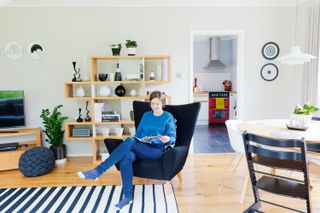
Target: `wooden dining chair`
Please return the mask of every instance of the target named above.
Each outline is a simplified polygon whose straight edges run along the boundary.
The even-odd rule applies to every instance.
[[[254,212],[260,208],[262,203],[270,204],[290,210],[301,212],[303,211],[295,209],[294,208],[262,199],[259,194],[259,190],[283,196],[301,199],[305,199],[307,212],[311,212],[310,189],[310,185],[308,169],[308,165],[306,159],[306,144],[304,138],[300,139],[277,139],[267,138],[244,132],[243,135],[243,139],[247,161],[248,168],[252,186],[254,197],[254,203],[247,209],[243,212]],[[266,172],[259,167],[259,170],[256,165],[261,165],[265,167],[275,168],[282,170],[299,172],[303,174],[303,179],[298,179],[279,174],[275,174]],[[272,149],[275,148],[283,148],[283,151]],[[260,174],[262,177],[257,178],[256,174]]]

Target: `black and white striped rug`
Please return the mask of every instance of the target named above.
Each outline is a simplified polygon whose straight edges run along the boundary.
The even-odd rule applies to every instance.
[[[62,213],[65,212],[95,212],[99,213],[106,212],[115,212],[114,205],[119,202],[122,196],[122,186],[73,186],[69,187],[43,187],[21,188],[0,188],[0,212],[12,213],[43,212],[47,213],[52,212]],[[149,213],[153,212],[158,213],[166,212],[173,213],[178,212],[178,209],[173,189],[174,188],[170,187],[171,192],[166,195],[164,185],[161,184],[157,185],[134,185],[134,203],[123,208],[120,212],[140,212]]]

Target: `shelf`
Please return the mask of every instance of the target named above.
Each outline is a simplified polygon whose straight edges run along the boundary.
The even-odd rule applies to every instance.
[[[95,123],[93,122],[82,122],[70,121],[66,121],[65,124],[68,125],[91,125]]]
[[[93,81],[92,84],[141,84],[145,82],[146,81]]]
[[[131,136],[128,134],[124,134],[121,136],[117,136],[114,134],[110,134],[109,136],[97,135],[98,136],[94,137],[94,140],[98,140],[111,139],[121,139],[121,140],[126,138]]]
[[[66,100],[81,101],[90,101],[89,107],[90,115],[93,120],[90,122],[77,122],[71,119],[65,123],[65,128],[66,140],[92,141],[92,145],[93,163],[97,163],[98,152],[101,141],[107,138],[112,139],[125,139],[131,135],[125,134],[121,136],[116,136],[112,130],[109,136],[98,135],[106,128],[113,128],[113,126],[128,127],[134,127],[135,123],[129,119],[130,113],[132,109],[131,103],[135,100],[144,101],[150,100],[146,92],[157,89],[158,85],[163,85],[171,82],[171,55],[161,55],[113,56],[91,56],[90,81],[76,82],[68,81],[64,83],[64,95]],[[95,122],[96,113],[103,111],[98,103],[103,103],[105,110],[120,112],[121,118],[128,118],[128,119],[123,119],[117,122]],[[98,81],[100,73],[114,74],[107,77],[115,76],[117,64],[119,65],[123,81]],[[74,137],[72,132],[73,128],[83,128],[89,126],[91,131],[91,136],[78,137]],[[121,97],[115,95],[114,90],[119,85],[123,85],[126,90],[126,95]],[[105,86],[109,87],[111,93],[110,96],[100,96],[100,90]],[[130,96],[130,90],[137,90],[136,96]],[[127,80],[127,76],[137,76],[136,80]],[[85,97],[76,96],[77,93],[82,95],[81,86],[85,93]],[[149,80],[151,75],[152,70],[156,80]],[[167,95],[167,103],[171,104],[171,97]]]
[[[168,59],[172,57],[168,55],[156,55],[152,56],[148,55],[149,56],[143,55],[139,56],[135,55],[137,56],[92,56],[91,59],[94,60],[109,60],[107,59],[111,60],[114,59],[112,60],[123,59],[155,59],[159,60],[164,59]]]

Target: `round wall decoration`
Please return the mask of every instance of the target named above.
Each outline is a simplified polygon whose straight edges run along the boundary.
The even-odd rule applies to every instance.
[[[5,52],[8,58],[18,60],[16,59],[20,59],[23,53],[22,48],[22,47],[19,43],[15,42],[9,42],[5,47]]]
[[[262,78],[267,81],[272,81],[276,79],[278,75],[278,69],[276,65],[271,63],[267,63],[269,64],[265,64],[261,69],[261,72],[260,73]]]
[[[275,59],[279,54],[279,46],[274,42],[267,42],[262,48],[262,53],[263,57],[269,60]]]
[[[32,42],[29,46],[27,50],[28,51],[28,55],[33,59],[39,59],[43,57],[45,53],[45,49],[43,45],[37,42]]]

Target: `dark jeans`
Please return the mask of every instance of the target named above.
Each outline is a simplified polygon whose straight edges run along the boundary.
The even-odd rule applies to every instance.
[[[163,153],[162,148],[156,146],[151,144],[147,144],[139,141],[131,137],[126,138],[111,154],[106,160],[96,167],[96,170],[101,174],[103,173],[119,161],[123,188],[123,192],[125,197],[131,199],[133,195],[132,192],[132,180],[133,176],[132,163],[137,159],[143,160],[160,158]]]

